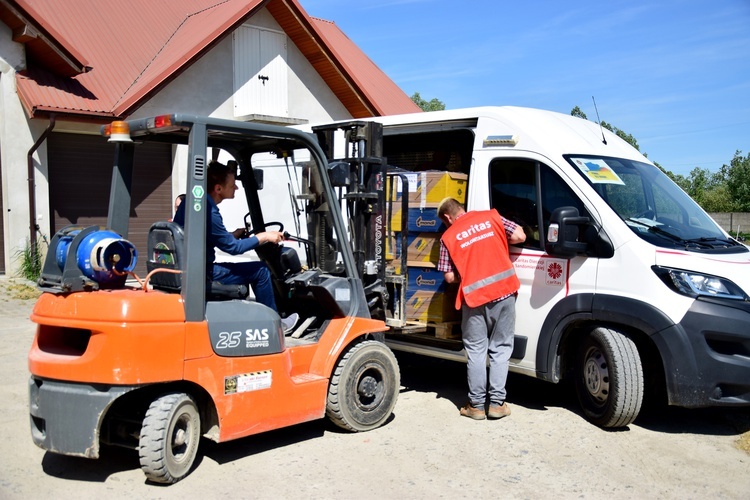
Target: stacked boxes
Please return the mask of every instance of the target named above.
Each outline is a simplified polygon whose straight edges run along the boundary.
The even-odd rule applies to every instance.
[[[439,271],[434,267],[419,267],[410,265],[408,270],[409,274],[406,296],[406,319],[415,321],[441,323],[460,319],[460,313],[455,308],[455,302],[457,290],[455,286],[450,286],[445,282],[443,273]]]
[[[467,175],[462,173],[441,171],[424,171],[422,172],[402,172],[408,181],[409,197],[409,206],[424,208],[426,204],[432,204],[436,207],[445,197],[453,197],[460,201],[465,200],[467,185]],[[395,195],[388,198],[392,201],[400,201],[403,191],[399,177]],[[387,187],[390,196],[390,182]]]
[[[405,172],[409,184],[408,209],[406,226],[407,236],[407,260],[409,279],[406,295],[406,320],[437,323],[451,322],[460,319],[460,312],[455,310],[456,287],[445,284],[443,273],[436,269],[439,258],[440,238],[445,227],[437,215],[438,204],[446,197],[453,197],[462,203],[466,202],[467,174],[441,171]],[[390,178],[387,188],[387,201],[392,206],[391,231],[388,240],[387,258],[397,259],[392,264],[398,268],[400,256],[400,233],[402,216],[401,203],[403,191],[400,178],[396,189],[391,191]]]

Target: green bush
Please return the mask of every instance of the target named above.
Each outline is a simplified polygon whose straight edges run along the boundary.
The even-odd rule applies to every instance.
[[[38,241],[31,243],[27,240],[24,248],[16,253],[16,257],[20,262],[19,276],[35,283],[41,274],[42,266],[41,246]]]

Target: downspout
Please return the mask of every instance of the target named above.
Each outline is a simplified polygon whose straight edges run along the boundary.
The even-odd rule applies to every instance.
[[[36,233],[39,227],[36,221],[36,215],[35,181],[33,155],[36,151],[46,139],[49,134],[55,128],[55,114],[51,112],[49,125],[30,149],[27,155],[29,210],[29,222],[30,234],[29,243],[32,261],[36,258],[37,247],[33,244],[36,240]]]

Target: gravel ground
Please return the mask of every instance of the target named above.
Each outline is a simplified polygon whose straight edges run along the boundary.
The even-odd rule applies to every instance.
[[[512,416],[499,421],[475,421],[458,416],[458,407],[465,402],[465,365],[399,354],[403,387],[392,419],[383,427],[367,433],[349,434],[322,420],[221,444],[203,441],[195,469],[184,481],[167,487],[148,484],[138,466],[136,451],[106,448],[100,460],[66,457],[44,452],[32,443],[29,430],[26,357],[35,328],[28,319],[34,299],[18,297],[19,283],[0,277],[0,401],[0,499],[57,498],[342,498],[435,498],[461,496],[477,497],[556,498],[748,498],[750,494],[750,456],[737,444],[750,429],[750,408],[690,410],[668,408],[645,414],[624,430],[608,431],[592,426],[581,417],[571,390],[511,374],[508,385]]]

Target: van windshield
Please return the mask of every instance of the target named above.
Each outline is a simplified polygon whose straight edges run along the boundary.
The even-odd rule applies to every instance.
[[[646,163],[617,158],[570,155],[565,157],[599,194],[603,199],[639,237],[657,246],[707,253],[731,253],[748,251],[747,247],[726,235],[704,210],[658,168]]]

